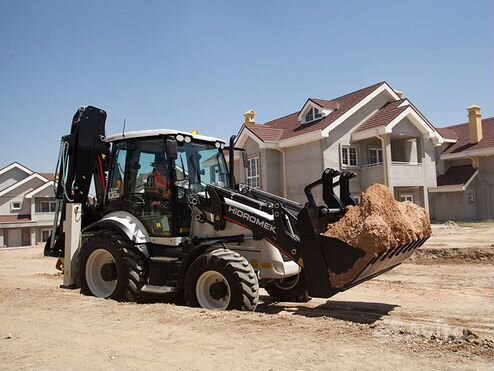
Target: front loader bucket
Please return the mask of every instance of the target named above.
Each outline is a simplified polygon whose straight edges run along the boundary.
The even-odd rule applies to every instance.
[[[319,246],[322,252],[328,271],[330,286],[336,289],[345,290],[388,271],[400,264],[413,254],[419,247],[423,245],[427,238],[418,240],[391,248],[379,254],[367,252],[362,248],[355,248],[338,239],[319,235]]]
[[[299,216],[299,223],[301,250],[307,287],[310,295],[316,297],[331,297],[337,293],[348,289],[392,269],[410,257],[429,237],[390,248],[380,253],[369,252],[363,247],[354,247],[336,238],[328,237],[321,234],[317,225],[317,220],[310,210],[304,208]]]

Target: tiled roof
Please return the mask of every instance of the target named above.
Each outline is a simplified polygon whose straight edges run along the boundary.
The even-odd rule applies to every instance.
[[[325,108],[339,107],[327,116],[307,124],[302,124],[298,122],[298,117],[299,111],[293,113],[266,123],[263,125],[255,125],[248,128],[262,140],[265,141],[282,140],[315,131],[324,129],[339,118],[373,91],[385,82],[381,82],[370,86],[348,94],[339,97],[331,100],[323,100],[310,98],[311,100]],[[266,128],[277,129],[273,131],[267,131]],[[263,127],[264,130],[260,130],[259,127]]]
[[[337,101],[325,100],[313,98],[309,98],[309,99],[318,105],[323,108],[335,109],[339,109],[339,104]]]
[[[405,99],[400,99],[402,100],[393,101],[386,104],[367,120],[358,127],[357,131],[362,131],[373,128],[381,126],[385,126],[391,122],[402,112],[410,106],[406,105],[400,108],[399,106]]]
[[[447,139],[458,140],[459,138],[455,131],[453,129],[447,128],[436,128],[437,130],[443,138]]]
[[[253,125],[247,127],[258,137],[262,140],[265,141],[276,141],[280,139],[283,134],[283,129],[278,129],[269,127],[265,125]]]
[[[40,175],[44,177],[50,181],[53,181],[54,179],[54,174],[52,173],[39,173]]]
[[[481,141],[472,145],[469,140],[469,128],[468,123],[461,124],[447,127],[444,129],[452,130],[458,136],[458,141],[452,144],[446,148],[443,152],[443,154],[447,154],[460,153],[467,150],[474,150],[494,147],[494,117],[482,119],[482,125],[483,137]]]
[[[465,165],[461,166],[453,166],[448,169],[445,174],[437,176],[437,186],[456,185],[463,185],[468,182],[468,180],[472,177],[476,170],[473,166],[469,165]]]
[[[19,215],[0,215],[0,224],[22,223],[27,222],[31,222],[31,218],[29,214],[23,214]]]

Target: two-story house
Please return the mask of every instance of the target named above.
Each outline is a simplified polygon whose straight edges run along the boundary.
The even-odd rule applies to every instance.
[[[438,129],[444,139],[443,145],[437,148],[437,187],[430,189],[431,195],[430,213],[432,218],[438,220],[481,220],[494,219],[494,117],[481,119],[481,110],[479,106],[472,106],[467,109],[469,122]]]
[[[350,181],[350,190],[354,198],[358,200],[362,192],[370,185],[377,182],[389,185],[398,200],[410,200],[429,209],[428,187],[436,187],[436,147],[443,145],[443,138],[422,113],[400,92],[393,89],[385,81],[330,100],[308,98],[298,111],[263,124],[256,124],[254,111],[247,112],[235,146],[246,149],[248,156],[248,172],[240,170],[236,173],[237,181],[301,202],[305,202],[304,186],[320,177],[325,168],[345,169],[357,173],[357,177]]]
[[[18,163],[14,162],[0,170],[0,247],[11,247],[35,245],[46,240],[51,232],[55,211],[56,203],[53,186],[53,174],[37,173]]]

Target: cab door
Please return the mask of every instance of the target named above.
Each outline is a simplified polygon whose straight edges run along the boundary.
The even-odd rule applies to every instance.
[[[124,210],[133,214],[142,222],[151,237],[173,237],[173,200],[172,193],[173,189],[170,176],[171,163],[167,159],[165,148],[165,143],[163,138],[132,140],[116,143],[113,148],[112,165],[107,197],[107,207],[108,211]]]

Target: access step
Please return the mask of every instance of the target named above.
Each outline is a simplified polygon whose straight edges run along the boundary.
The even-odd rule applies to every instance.
[[[176,257],[157,256],[156,256],[152,256],[151,258],[150,256],[150,261],[153,262],[164,264],[170,264],[178,261],[178,258]]]
[[[178,288],[171,286],[163,286],[151,285],[147,284],[142,287],[141,291],[146,293],[159,294],[169,294],[178,292]]]

